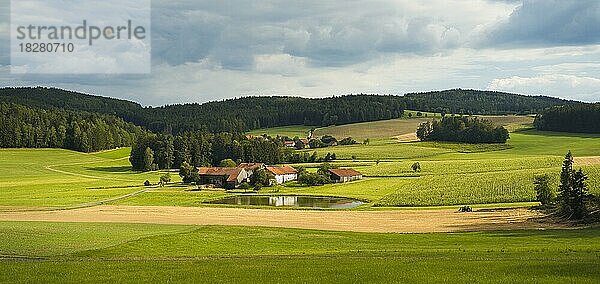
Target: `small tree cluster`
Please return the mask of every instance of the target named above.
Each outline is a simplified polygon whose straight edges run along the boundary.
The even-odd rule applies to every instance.
[[[179,174],[182,179],[183,183],[197,183],[200,179],[198,171],[196,171],[195,167],[192,166],[188,163],[184,161],[181,166],[180,169]]]
[[[270,172],[264,169],[258,169],[253,172],[253,175],[250,182],[250,185],[254,186],[254,190],[259,190],[263,187],[270,186],[275,178],[275,176]]]
[[[587,209],[585,203],[586,199],[588,196],[588,189],[586,184],[587,177],[580,168],[576,172],[573,168],[573,157],[570,150],[565,157],[562,168],[560,179],[560,184],[557,198],[560,208],[561,215],[568,219],[581,219],[587,215]]]
[[[316,173],[311,173],[302,168],[299,171],[298,182],[303,185],[314,186],[322,185],[331,183],[332,181],[328,171],[334,167],[328,163],[323,163],[317,171]]]
[[[491,121],[475,117],[457,116],[445,116],[440,121],[436,120],[432,122],[425,122],[420,125],[416,132],[418,138],[422,141],[445,141],[471,143],[505,143],[509,138],[508,130],[501,126],[495,126]]]

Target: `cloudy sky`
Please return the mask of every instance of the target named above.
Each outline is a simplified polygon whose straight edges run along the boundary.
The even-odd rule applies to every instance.
[[[388,0],[278,0],[219,0],[152,0],[152,72],[148,75],[11,75],[9,49],[9,0],[0,0],[0,86],[40,85],[53,86],[137,101],[145,105],[158,105],[187,102],[199,102],[251,95],[291,95],[318,97],[352,93],[402,94],[409,92],[461,88],[489,89],[527,94],[540,94],[587,101],[600,101],[600,1],[596,0]]]

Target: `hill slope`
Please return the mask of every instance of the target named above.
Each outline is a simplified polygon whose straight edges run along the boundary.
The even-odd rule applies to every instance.
[[[557,98],[542,96],[529,96],[507,93],[492,91],[454,89],[450,90],[407,94],[404,97],[407,109],[412,109],[424,111],[439,112],[462,114],[481,114],[485,115],[512,114],[535,114],[547,108],[554,106],[570,104],[575,102]]]
[[[256,129],[292,125],[326,126],[392,119],[401,117],[404,109],[452,113],[485,114],[526,114],[537,113],[549,107],[568,104],[573,102],[555,98],[540,96],[526,96],[506,93],[460,89],[423,93],[408,94],[403,96],[381,95],[367,95],[363,94],[314,99],[295,97],[248,97],[197,104],[183,104],[144,108],[138,103],[51,88],[8,88],[0,89],[0,101],[11,102],[29,106],[45,108],[55,108],[115,115],[135,124],[156,132],[179,133],[187,131],[204,130],[215,132],[241,132]]]

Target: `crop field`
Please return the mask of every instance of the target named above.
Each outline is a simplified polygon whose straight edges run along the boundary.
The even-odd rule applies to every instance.
[[[429,121],[434,117],[438,119],[441,118],[439,114],[428,113],[428,117],[416,117],[416,112],[413,112],[413,118],[406,117],[398,119],[379,121],[351,124],[347,125],[333,126],[321,128],[317,128],[314,134],[317,136],[331,135],[340,139],[347,137],[352,137],[359,140],[370,139],[387,139],[404,134],[410,133],[414,133],[418,127],[422,122]],[[503,125],[509,127],[509,129],[516,129],[520,128],[524,125],[530,125],[533,121],[533,117],[521,116],[482,116],[498,125]]]
[[[154,282],[245,282],[276,283],[287,282],[300,283],[324,281],[335,282],[377,281],[388,282],[392,279],[409,282],[543,282],[554,283],[577,282],[595,282],[600,276],[599,256],[600,246],[600,232],[598,228],[566,230],[455,233],[451,234],[400,234],[364,233],[247,227],[127,224],[16,222],[0,222],[0,249],[2,256],[0,263],[0,282]],[[132,270],[136,276],[131,278]]]

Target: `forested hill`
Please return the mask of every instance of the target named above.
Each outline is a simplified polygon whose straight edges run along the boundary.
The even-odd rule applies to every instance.
[[[144,123],[142,108],[140,104],[129,101],[105,97],[86,94],[65,90],[54,88],[37,87],[33,88],[25,87],[20,88],[0,88],[0,102],[10,102],[31,107],[48,108],[58,108],[67,110],[91,112],[114,115],[122,118],[126,121],[139,125]]]
[[[452,90],[405,94],[404,101],[408,109],[442,113],[440,112],[462,114],[535,114],[553,106],[571,104],[576,102],[545,96],[529,96],[507,93],[492,91],[454,89]]]
[[[53,108],[48,109],[19,105],[14,103],[0,102],[0,148],[62,148],[85,152],[92,152],[126,146],[131,146],[136,138],[145,132],[141,128],[114,116],[88,112],[78,112]]]
[[[559,106],[550,108],[540,113],[536,118],[534,124],[538,130],[569,132],[592,133],[600,133],[600,103],[594,104],[575,104],[564,106]]]
[[[401,98],[396,96],[350,95],[346,96],[314,99],[294,97],[246,97],[202,104],[191,104],[166,106],[152,109],[153,116],[160,119],[150,123],[149,128],[154,130],[172,128],[174,132],[196,129],[204,125],[212,132],[224,131],[235,132],[240,132],[253,129],[291,125],[300,125],[323,126],[389,119],[401,117],[405,108]]]
[[[114,115],[155,132],[178,134],[186,131],[205,130],[212,132],[240,132],[260,128],[293,125],[327,126],[388,119],[400,117],[405,109],[453,113],[478,114],[504,114],[508,113],[521,114],[537,113],[548,107],[572,103],[570,101],[540,96],[529,96],[487,91],[465,90],[452,90],[414,94],[408,94],[404,96],[360,95],[352,95],[315,99],[295,97],[248,97],[198,104],[171,105],[160,107],[143,107],[139,104],[128,101],[83,94],[58,89],[57,88],[10,88],[0,89],[0,101],[11,102],[29,106],[47,108],[57,108],[76,111],[83,111]]]

